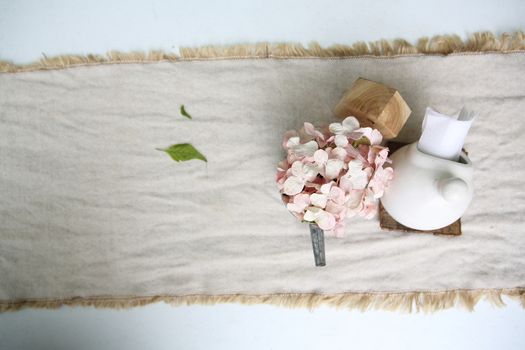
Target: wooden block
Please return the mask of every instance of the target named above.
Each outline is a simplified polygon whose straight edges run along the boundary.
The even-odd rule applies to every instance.
[[[386,140],[396,137],[409,117],[411,110],[398,91],[385,85],[361,78],[358,78],[350,89],[345,94],[335,108],[335,113],[338,117],[343,118],[350,116],[355,116],[363,127],[372,127],[378,129]]]
[[[381,229],[393,231],[411,232],[418,233],[428,233],[436,235],[452,235],[457,236],[461,235],[461,219],[459,219],[450,225],[440,229],[422,231],[424,230],[417,230],[409,228],[399,223],[388,214],[380,202],[379,210],[380,224]]]
[[[458,236],[462,234],[461,227],[461,219],[459,219],[450,225],[440,229],[434,230],[416,230],[405,226],[399,223],[394,219],[390,215],[384,208],[380,202],[379,207],[379,213],[380,225],[381,229],[393,231],[411,232],[418,233],[428,233],[436,235],[451,235]],[[388,142],[387,145],[390,154],[394,153],[398,149],[405,145],[404,143],[394,142]]]

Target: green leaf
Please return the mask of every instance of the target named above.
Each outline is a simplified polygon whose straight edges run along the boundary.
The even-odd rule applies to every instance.
[[[181,105],[180,108],[180,114],[185,117],[189,119],[192,119],[191,115],[186,112],[184,105]]]
[[[193,146],[187,143],[182,144],[177,144],[173,145],[166,149],[157,149],[157,150],[166,152],[172,159],[178,162],[184,161],[188,161],[194,159],[201,160],[207,162],[206,157],[201,153]]]
[[[352,144],[353,147],[356,148],[361,145],[371,145],[370,140],[366,137],[364,136],[359,139],[354,141]]]

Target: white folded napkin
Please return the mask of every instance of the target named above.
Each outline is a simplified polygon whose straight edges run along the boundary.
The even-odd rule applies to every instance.
[[[422,152],[438,157],[455,161],[458,161],[462,149],[467,135],[475,116],[473,112],[468,110],[464,107],[457,113],[451,116],[442,114],[431,108],[427,107],[422,126],[422,134],[418,143],[418,149]]]

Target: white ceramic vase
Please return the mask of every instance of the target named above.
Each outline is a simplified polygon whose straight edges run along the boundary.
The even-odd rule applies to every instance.
[[[449,225],[461,217],[469,206],[473,196],[473,188],[472,181],[473,169],[471,161],[465,153],[461,153],[459,161],[453,161],[436,157],[419,151],[416,142],[405,146],[393,153],[391,157],[394,170],[394,178],[385,193],[381,200],[386,211],[398,222],[407,227],[419,230],[432,230],[441,228]]]

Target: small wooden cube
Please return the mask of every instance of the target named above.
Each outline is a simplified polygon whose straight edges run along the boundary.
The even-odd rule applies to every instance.
[[[398,91],[383,84],[361,78],[358,78],[351,87],[345,94],[335,108],[335,113],[338,117],[343,118],[350,116],[356,117],[359,121],[362,127],[372,127],[378,129],[382,134],[385,139],[391,139],[397,136],[407,120],[411,112],[411,110]]]

